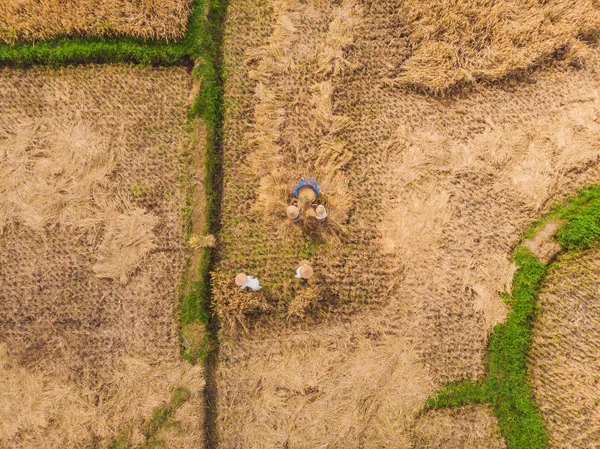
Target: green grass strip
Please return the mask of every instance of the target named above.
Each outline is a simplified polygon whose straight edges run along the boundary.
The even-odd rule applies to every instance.
[[[144,427],[143,433],[146,438],[147,442],[151,441],[156,438],[156,434],[169,423],[169,421],[173,420],[176,410],[184,404],[188,400],[191,395],[190,391],[184,387],[178,387],[173,394],[170,402],[159,407],[154,410],[151,418]]]
[[[202,26],[197,34],[198,38],[197,46],[198,52],[197,64],[192,74],[201,85],[200,91],[190,111],[190,117],[202,117],[206,130],[204,187],[206,196],[205,225],[207,232],[217,235],[219,229],[220,218],[219,211],[222,179],[221,156],[223,133],[224,106],[223,89],[224,82],[222,49],[224,34],[224,25],[228,4],[228,0],[210,0],[210,5],[204,10]],[[205,367],[206,386],[204,391],[206,408],[204,424],[206,448],[218,448],[217,410],[216,405],[218,403],[216,379],[215,375],[218,352],[218,332],[219,322],[211,307],[213,297],[210,274],[216,259],[216,248],[204,248],[201,260],[198,279],[189,295],[184,299],[182,307],[182,323],[192,319],[201,320],[206,326],[207,350],[202,352],[201,359]]]
[[[542,263],[530,252],[521,246],[515,253],[514,258],[518,268],[513,280],[511,307],[506,323],[497,324],[494,329],[489,342],[489,372],[485,385],[499,421],[500,427],[509,448],[545,448],[548,438],[543,419],[533,398],[533,392],[527,376],[526,360],[531,344],[531,330],[537,296],[546,274],[546,266]]]
[[[546,449],[548,442],[548,434],[538,406],[534,401],[533,390],[527,375],[527,358],[531,345],[533,320],[535,315],[537,298],[549,268],[526,248],[520,245],[513,254],[513,259],[518,268],[514,276],[509,303],[511,308],[506,321],[495,326],[490,337],[486,362],[487,374],[484,382],[463,381],[446,385],[427,401],[423,410],[462,406],[472,404],[491,403],[508,447],[512,449]],[[558,220],[562,223],[556,235],[563,251],[579,251],[589,248],[600,239],[600,187],[594,186],[583,190],[563,204],[556,207],[550,214],[534,224],[530,230],[524,234],[524,238],[531,238],[548,220]]]
[[[70,64],[95,63],[112,63],[133,62],[142,64],[163,65],[173,65],[181,61],[188,52],[187,48],[180,43],[172,45],[160,42],[143,42],[129,38],[89,39],[81,38],[63,38],[57,41],[32,44],[18,44],[11,46],[4,44],[0,44],[0,64],[20,67],[37,64],[55,67]]]
[[[135,63],[168,66],[182,63],[185,57],[196,58],[201,56],[201,47],[200,42],[204,39],[203,34],[206,28],[204,24],[207,4],[210,0],[195,0],[188,22],[186,33],[183,39],[177,41],[155,40],[144,40],[125,36],[107,37],[63,37],[56,40],[31,43],[0,44],[0,65],[21,67],[38,64],[56,67],[71,64],[96,63],[118,63],[131,62]]]
[[[198,22],[196,49],[199,57],[192,74],[201,85],[200,91],[189,112],[191,118],[198,117],[202,118],[206,128],[204,180],[204,188],[206,197],[205,226],[207,233],[215,234],[218,230],[218,218],[220,195],[220,153],[223,125],[223,96],[220,53],[223,36],[223,26],[227,5],[225,1],[213,0],[203,6],[202,14],[203,20]],[[209,329],[213,325],[210,312],[212,295],[210,274],[216,254],[215,247],[202,248],[198,277],[190,291],[183,299],[181,310],[181,325],[185,326],[194,323],[201,323],[208,328],[202,349],[193,354],[188,352],[184,354],[185,358],[193,363],[204,361],[215,347],[215,329]]]

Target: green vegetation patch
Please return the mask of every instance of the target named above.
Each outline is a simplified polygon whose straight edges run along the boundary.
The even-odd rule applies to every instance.
[[[558,208],[556,212],[566,222],[559,230],[557,234],[557,238],[563,249],[571,251],[578,251],[590,248],[596,242],[600,239],[600,187],[593,187],[583,190],[580,195],[562,208]]]
[[[197,64],[192,74],[201,85],[201,89],[190,110],[190,117],[202,117],[206,128],[206,135],[204,159],[205,225],[207,234],[214,234],[217,230],[220,194],[220,153],[222,134],[223,112],[223,98],[220,50],[223,37],[222,27],[227,6],[225,1],[213,0],[204,11],[203,20],[198,22],[196,49],[198,56]],[[206,247],[201,249],[198,278],[182,301],[181,314],[182,336],[190,341],[194,340],[198,343],[190,345],[190,349],[185,352],[184,357],[192,363],[204,360],[215,347],[214,336],[209,332],[212,295],[210,274],[216,253],[214,247]],[[202,325],[205,332],[201,338],[198,325]]]
[[[508,303],[511,308],[506,321],[495,326],[489,341],[486,364],[487,376],[483,382],[463,381],[447,385],[426,402],[424,410],[484,403],[491,403],[499,422],[500,428],[509,448],[546,448],[548,443],[548,434],[538,407],[534,400],[533,392],[527,373],[527,356],[530,350],[532,335],[532,323],[535,316],[537,298],[549,268],[525,247],[519,246],[513,254],[513,259],[518,267],[513,279],[512,290]],[[539,221],[523,236],[530,238],[549,220],[560,220],[562,224],[556,235],[563,251],[579,251],[588,248],[600,239],[600,187],[589,187],[553,210],[550,214]]]
[[[538,408],[533,399],[532,389],[527,376],[526,360],[531,344],[531,328],[537,296],[546,273],[546,266],[542,263],[530,252],[520,246],[513,257],[519,268],[514,276],[511,306],[512,310],[506,322],[496,326],[491,337],[489,347],[489,373],[486,382],[486,389],[499,419],[500,427],[509,447],[514,448],[544,448],[548,440],[546,429]]]

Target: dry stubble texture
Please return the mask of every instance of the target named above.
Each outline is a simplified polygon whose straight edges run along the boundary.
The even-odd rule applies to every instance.
[[[332,96],[334,83],[348,67],[344,52],[352,43],[360,15],[358,6],[348,1],[335,6],[329,2],[311,3],[291,2],[274,2],[273,11],[261,11],[256,15],[273,14],[272,19],[256,31],[265,39],[253,48],[233,37],[236,29],[247,27],[237,22],[234,4],[228,23],[231,51],[236,52],[235,60],[226,61],[232,71],[232,82],[226,87],[230,105],[226,122],[225,177],[222,238],[226,243],[215,276],[215,307],[224,320],[226,330],[246,324],[246,315],[258,310],[269,313],[278,313],[291,318],[348,307],[358,302],[375,302],[384,296],[387,285],[379,283],[378,279],[392,274],[375,242],[376,231],[368,222],[369,205],[361,200],[369,194],[346,176],[356,163],[341,134],[350,124],[346,116],[336,113]],[[315,177],[322,184],[319,199],[328,209],[328,219],[320,227],[305,206],[302,225],[294,225],[285,215],[286,206],[293,202],[292,189],[301,177]],[[232,279],[239,270],[258,276],[269,288],[255,295],[246,295],[235,288]],[[308,284],[301,284],[292,276],[302,259],[320,268]],[[378,265],[363,266],[367,254],[380,260]],[[240,80],[237,85],[238,73],[252,81]]]
[[[0,376],[4,380],[0,386],[0,447],[106,447],[118,431],[130,432],[134,440],[142,438],[139,430],[154,408],[168,401],[175,387],[186,386],[193,392],[189,404],[193,418],[183,419],[187,444],[197,444],[202,440],[201,419],[202,371],[180,360],[176,317],[178,290],[187,257],[183,237],[181,209],[185,206],[185,190],[179,176],[187,169],[186,155],[192,151],[190,135],[185,128],[190,81],[185,69],[85,66],[61,69],[3,70],[0,74],[0,160],[3,228],[0,237]],[[124,263],[129,266],[125,278],[107,279],[103,270]],[[131,249],[151,247],[140,256]],[[124,260],[133,254],[134,266]]]
[[[585,70],[563,69],[541,73],[532,83],[474,89],[468,96],[441,101],[396,89],[386,81],[411,54],[398,3],[367,0],[356,5],[330,2],[232,2],[230,6],[226,51],[228,111],[226,117],[223,258],[217,273],[217,300],[226,306],[219,311],[233,321],[248,311],[269,312],[275,308],[287,317],[299,290],[288,297],[279,294],[239,295],[231,282],[236,271],[249,269],[260,276],[267,293],[277,281],[273,273],[284,266],[292,283],[294,263],[307,257],[300,240],[283,252],[280,241],[311,238],[300,233],[280,235],[272,229],[272,218],[263,213],[270,207],[260,195],[261,183],[251,176],[252,156],[265,154],[266,150],[289,171],[301,174],[300,157],[333,131],[351,157],[341,169],[353,200],[349,227],[357,232],[341,241],[353,250],[339,258],[343,265],[328,264],[329,253],[317,249],[312,268],[337,289],[317,303],[285,326],[274,321],[256,321],[249,334],[233,338],[223,333],[219,370],[219,428],[224,448],[320,447],[351,448],[410,447],[417,412],[431,392],[445,382],[484,376],[483,357],[489,332],[507,313],[499,294],[509,288],[514,269],[508,257],[525,228],[553,204],[584,184],[598,180],[600,90],[594,57]],[[324,129],[309,125],[315,92],[323,93],[317,74],[319,49],[341,9],[350,16],[352,39],[337,55],[344,67],[325,73],[332,116],[344,118],[343,126]],[[362,300],[356,303],[341,287],[349,281]],[[250,48],[239,46],[241,32]],[[301,72],[307,66],[315,68],[308,74]]]
[[[522,76],[535,69],[559,64],[584,65],[590,55],[590,44],[595,44],[600,34],[600,8],[594,0],[575,0],[566,2],[561,0],[505,0],[501,1],[483,0],[414,0],[402,1],[394,0],[386,3],[398,5],[400,12],[399,18],[405,27],[405,34],[410,41],[411,49],[409,58],[396,68],[396,72],[389,80],[434,94],[445,94],[479,82],[492,82],[509,77]]]
[[[598,276],[600,272],[600,252],[597,247],[583,253],[568,254],[561,256],[550,271],[538,300],[539,309],[534,322],[533,344],[529,360],[530,372],[535,391],[536,399],[541,408],[550,436],[550,448],[584,448],[597,447],[600,441],[600,411],[599,406],[600,388],[598,352],[598,344],[600,340],[599,311],[600,291],[598,285]]]
[[[500,432],[497,419],[494,415],[491,407],[478,405],[430,411],[420,417],[413,431],[414,447],[420,449],[465,449],[469,448],[486,449],[501,449],[506,447]]]
[[[134,2],[126,0],[5,0],[0,9],[0,41],[4,42],[49,40],[66,35],[102,36],[119,34],[148,39],[179,39],[185,34],[188,18],[191,11],[191,0],[143,0]]]

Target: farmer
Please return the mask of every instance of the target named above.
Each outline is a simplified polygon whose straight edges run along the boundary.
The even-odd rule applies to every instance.
[[[319,221],[323,221],[325,220],[327,216],[327,212],[324,206],[322,205],[318,205],[315,210],[316,214],[316,219]]]
[[[320,184],[313,178],[302,178],[297,185],[293,190],[294,196],[304,202],[310,203],[317,199],[320,189]]]
[[[307,280],[313,276],[313,270],[311,266],[305,263],[304,263],[296,270],[296,274],[295,277],[299,279],[306,280]]]
[[[239,273],[235,278],[235,284],[243,290],[257,291],[262,288],[259,283],[259,281],[256,277],[249,276],[243,273]]]
[[[291,205],[287,207],[286,212],[287,215],[289,219],[290,219],[294,222],[298,222],[301,216],[301,211],[298,207]]]

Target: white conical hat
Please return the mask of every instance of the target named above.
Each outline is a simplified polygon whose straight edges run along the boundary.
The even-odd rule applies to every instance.
[[[287,217],[293,220],[299,217],[300,211],[298,207],[291,205],[287,207],[286,211]]]
[[[244,285],[246,282],[247,278],[246,274],[242,273],[240,273],[236,275],[235,280],[235,284],[240,287]]]
[[[303,279],[308,279],[313,276],[313,270],[311,266],[306,264],[302,265],[301,264],[299,271]]]
[[[317,215],[321,215],[327,211],[323,205],[318,205],[315,210],[317,214]]]

